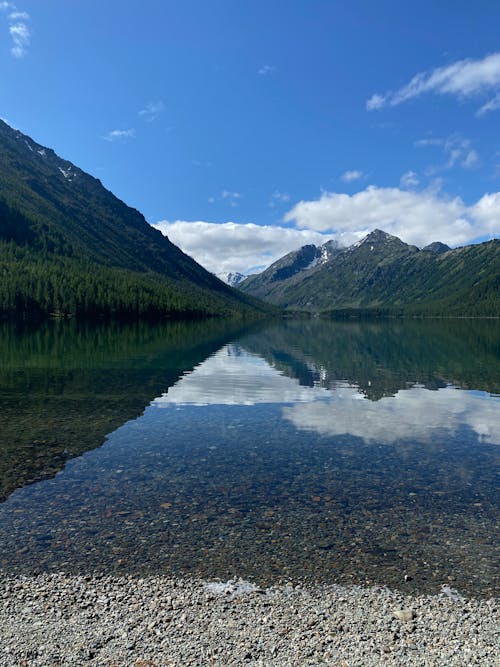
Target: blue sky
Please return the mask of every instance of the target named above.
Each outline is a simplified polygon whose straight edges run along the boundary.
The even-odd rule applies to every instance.
[[[95,176],[210,270],[253,270],[302,245],[335,237],[348,244],[377,226],[420,246],[437,239],[455,246],[500,235],[500,3],[493,0],[404,3],[389,1],[252,0],[148,0],[64,2],[57,0],[0,0],[0,117]]]

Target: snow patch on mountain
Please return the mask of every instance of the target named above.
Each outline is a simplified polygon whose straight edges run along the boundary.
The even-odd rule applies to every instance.
[[[62,175],[68,182],[72,182],[77,175],[77,174],[74,170],[72,165],[67,163],[64,163],[64,167],[58,166],[57,168]]]

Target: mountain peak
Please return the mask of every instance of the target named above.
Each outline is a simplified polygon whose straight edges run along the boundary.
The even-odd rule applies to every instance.
[[[392,240],[396,240],[401,242],[401,240],[397,237],[377,228],[371,232],[365,237],[364,237],[363,241],[378,242],[382,242]]]
[[[437,254],[441,254],[450,250],[451,248],[447,245],[441,242],[435,241],[421,249],[424,251],[432,252]]]
[[[348,248],[355,249],[366,244],[376,244],[374,245],[388,244],[402,246],[406,246],[406,244],[397,237],[377,228],[355,243]]]

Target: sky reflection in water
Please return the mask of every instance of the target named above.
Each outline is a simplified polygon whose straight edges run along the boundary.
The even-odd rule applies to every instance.
[[[238,345],[227,345],[186,375],[163,395],[151,403],[158,407],[173,405],[254,405],[258,403],[306,403],[283,408],[283,415],[298,428],[314,430],[323,435],[352,435],[374,443],[394,443],[403,438],[430,442],[437,432],[448,431],[452,438],[462,427],[468,427],[477,434],[479,442],[500,445],[500,402],[498,398],[479,391],[460,391],[451,386],[432,391],[417,385],[397,392],[395,396],[385,397],[376,402],[369,401],[357,388],[338,380],[329,390],[321,386],[303,387],[296,379],[287,377],[260,357],[249,353]],[[318,368],[318,373],[324,377],[324,371]]]

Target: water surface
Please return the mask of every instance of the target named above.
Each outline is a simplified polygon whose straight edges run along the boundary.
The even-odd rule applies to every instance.
[[[439,592],[443,586],[483,597],[498,593],[497,564],[498,481],[496,477],[500,439],[500,336],[497,322],[418,322],[339,323],[314,321],[278,323],[246,332],[218,323],[150,327],[79,329],[72,325],[52,325],[34,332],[1,331],[3,360],[0,389],[0,473],[5,501],[0,507],[0,565],[4,570],[26,573],[45,571],[188,574],[225,578],[240,576],[266,584],[282,579],[386,585],[408,591]]]

